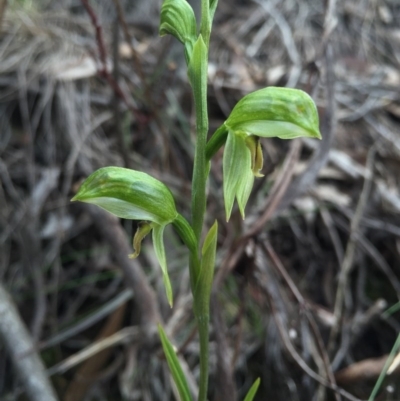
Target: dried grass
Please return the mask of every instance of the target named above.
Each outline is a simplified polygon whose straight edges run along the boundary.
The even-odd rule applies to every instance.
[[[267,178],[257,184],[245,224],[236,215],[229,227],[224,223],[221,191],[220,154],[214,162],[210,182],[210,209],[221,221],[217,282],[220,319],[214,320],[211,390],[220,390],[223,373],[235,380],[240,396],[254,378],[261,375],[262,385],[258,399],[301,400],[343,399],[366,399],[376,378],[369,366],[389,352],[400,326],[398,312],[388,317],[382,313],[385,305],[398,303],[400,287],[399,255],[400,211],[399,175],[400,151],[399,123],[400,119],[400,32],[396,23],[400,18],[400,7],[396,1],[374,2],[331,2],[326,10],[322,1],[241,1],[234,4],[221,0],[211,47],[210,98],[211,128],[221,123],[242,94],[267,85],[291,85],[310,91],[318,103],[324,133],[332,135],[322,145],[305,140],[288,154],[288,144],[273,140],[264,143]],[[91,346],[103,324],[95,318],[90,328],[84,320],[114,303],[127,284],[108,244],[86,209],[68,202],[81,179],[100,166],[125,164],[154,174],[171,187],[184,214],[188,212],[191,148],[189,93],[179,56],[169,57],[167,41],[159,39],[153,24],[138,24],[135,12],[125,7],[132,47],[112,40],[113,5],[106,6],[96,5],[107,46],[107,69],[114,65],[113,49],[119,49],[119,86],[131,103],[117,100],[115,89],[96,74],[101,67],[94,30],[82,8],[71,5],[60,12],[51,2],[44,11],[9,8],[3,18],[0,40],[0,275],[39,347],[72,326],[83,327],[41,354],[48,367],[64,366]],[[140,322],[136,306],[112,332],[127,336],[113,345],[107,362],[89,388],[89,399],[170,400],[174,390],[158,349],[148,349],[129,331]],[[165,302],[159,272],[150,247],[141,259],[158,300],[157,306],[171,336],[175,339],[188,366],[192,390],[196,391],[198,347],[190,316],[185,252],[171,231],[168,245],[177,303],[171,312]],[[0,397],[17,400],[22,388],[13,375],[5,348],[0,350]],[[75,365],[68,368],[53,381],[61,399],[68,384],[74,382]],[[348,262],[340,313],[333,314],[339,273]],[[392,397],[400,397],[396,373],[389,377],[381,393],[393,390]],[[353,367],[368,366],[368,381],[358,372],[356,383],[345,375]],[[361,212],[356,210],[365,179],[372,185]],[[221,372],[218,351],[223,344],[231,371]],[[373,164],[367,165],[367,156],[372,145],[376,151]],[[294,174],[294,179],[286,183],[284,171]],[[353,248],[350,262],[345,256],[348,246]],[[131,236],[131,222],[122,223]],[[332,326],[336,332],[327,346]],[[264,217],[264,227],[255,224]]]

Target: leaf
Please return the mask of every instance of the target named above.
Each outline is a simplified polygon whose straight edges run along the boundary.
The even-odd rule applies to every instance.
[[[80,201],[94,204],[121,218],[136,220],[150,221],[162,225],[172,222],[177,216],[174,198],[170,190],[163,183],[147,174],[133,170],[117,167],[106,167],[98,170],[91,174],[83,183],[72,201]]]
[[[237,133],[244,133],[261,137],[277,137],[283,139],[291,139],[299,137],[309,137],[320,138],[318,113],[315,104],[310,96],[301,90],[288,88],[268,87],[249,94],[242,98],[235,106],[225,123],[228,130]]]
[[[202,189],[206,186],[208,164],[205,158],[205,150],[206,138],[208,130],[207,101],[207,63],[208,51],[201,34],[193,47],[193,51],[188,70],[188,75],[193,91],[196,115],[196,132],[197,136],[196,143],[196,149],[194,161],[192,186],[193,190],[192,203],[192,227],[197,239],[200,239],[203,222],[203,218],[206,208],[206,191]]]
[[[209,7],[210,13],[210,19],[212,23],[212,19],[213,20],[216,9],[217,8],[218,0],[210,0],[210,9]]]
[[[253,384],[249,390],[244,400],[245,401],[252,401],[258,389],[260,382],[260,378],[258,378]]]
[[[192,401],[192,399],[187,382],[177,356],[174,350],[172,345],[169,341],[161,325],[158,326],[159,333],[165,356],[171,373],[180,395],[181,401]]]
[[[254,179],[251,167],[251,156],[250,151],[246,145],[244,135],[236,135],[230,132],[226,142],[223,158],[223,187],[226,218],[229,221],[235,198],[237,198],[242,217],[244,218],[244,210],[250,194],[253,185]]]
[[[170,306],[173,307],[173,297],[172,288],[168,273],[167,266],[163,237],[163,234],[165,226],[161,226],[157,225],[159,226],[154,226],[153,231],[153,244],[157,258],[162,270],[164,286],[166,291],[166,295]]]
[[[212,285],[214,274],[216,249],[218,230],[218,224],[216,220],[215,222],[207,234],[203,245],[202,252],[201,267],[199,276],[194,295],[194,305],[196,317],[199,319],[208,319],[209,317],[210,301]]]
[[[245,208],[247,203],[250,196],[254,181],[254,175],[251,169],[247,169],[243,171],[241,176],[239,177],[237,186],[236,195],[239,209],[242,219],[245,219]]]
[[[177,38],[185,47],[185,51],[186,61],[189,62],[192,52],[193,46],[197,38],[197,30],[196,19],[192,8],[186,0],[165,0],[162,5],[159,32],[160,36],[170,34]]]
[[[206,92],[207,88],[207,63],[208,53],[207,49],[201,34],[199,36],[195,44],[194,44],[192,56],[190,60],[188,71],[189,78],[192,86],[195,101],[199,99],[205,99],[204,93]],[[199,105],[196,105],[197,108]]]

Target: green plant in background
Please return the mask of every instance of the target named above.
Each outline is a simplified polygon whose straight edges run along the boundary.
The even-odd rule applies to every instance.
[[[387,359],[382,370],[368,399],[368,401],[375,401],[376,397],[378,394],[382,386],[386,376],[392,374],[396,368],[397,369],[400,364],[399,360],[400,356],[400,334],[398,334],[397,338]],[[386,310],[382,315],[383,318],[386,319],[390,317],[394,313],[398,312],[400,305],[400,301]]]
[[[173,301],[172,289],[169,278],[163,240],[163,231],[167,224],[172,225],[189,250],[190,281],[193,298],[193,310],[198,328],[200,344],[200,377],[198,401],[206,401],[208,388],[209,330],[210,300],[214,269],[218,228],[217,221],[213,224],[202,243],[202,234],[206,209],[206,186],[212,156],[225,144],[223,160],[223,189],[226,217],[228,221],[236,198],[242,218],[253,185],[254,177],[262,176],[263,157],[259,137],[275,137],[286,139],[301,137],[320,138],[318,116],[314,102],[305,92],[294,89],[269,87],[249,94],[239,101],[224,124],[218,128],[208,141],[207,86],[208,53],[212,21],[217,5],[217,0],[201,0],[201,20],[198,28],[193,10],[186,0],[164,0],[161,11],[160,36],[171,34],[183,44],[189,79],[193,93],[196,115],[196,139],[192,186],[191,223],[177,212],[172,192],[163,183],[142,172],[116,167],[101,168],[88,177],[73,200],[93,203],[121,218],[137,220],[141,222],[134,238],[135,253],[131,257],[139,256],[141,240],[152,230],[154,248],[162,271],[167,298],[171,306]],[[175,353],[161,326],[159,326],[161,342],[173,377],[182,401],[192,400],[188,385]],[[248,392],[245,401],[253,399],[259,385],[258,379]]]

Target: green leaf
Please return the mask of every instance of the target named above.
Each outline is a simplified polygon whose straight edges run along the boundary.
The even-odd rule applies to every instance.
[[[243,132],[249,135],[253,135],[261,137],[277,137],[283,139],[292,139],[298,137],[309,137],[320,138],[318,113],[315,104],[310,96],[304,92],[300,90],[288,88],[268,87],[249,94],[240,100],[235,106],[225,124],[228,130],[237,133]]]
[[[192,401],[192,399],[187,381],[185,377],[177,356],[174,350],[172,345],[169,341],[161,325],[158,325],[159,334],[163,348],[167,361],[169,368],[180,395],[181,401]]]
[[[193,46],[197,38],[197,30],[196,19],[192,8],[186,0],[164,0],[161,10],[161,15],[159,31],[160,36],[170,34],[177,38],[185,47],[185,51],[186,61],[189,62],[192,52]]]
[[[251,388],[249,390],[244,400],[245,401],[252,401],[258,389],[260,382],[260,378],[258,378],[253,384]]]
[[[203,218],[206,207],[206,198],[205,189],[207,178],[208,163],[206,162],[205,155],[206,138],[208,130],[207,101],[207,48],[203,40],[202,35],[200,35],[194,46],[193,51],[188,70],[188,76],[193,90],[196,114],[196,131],[197,135],[196,142],[196,147],[193,170],[194,171],[192,185],[193,190],[192,203],[192,227],[197,239],[200,239],[203,223]]]
[[[212,19],[213,20],[216,9],[217,8],[218,0],[210,0],[210,19],[212,23]]]
[[[125,219],[150,221],[162,225],[172,222],[177,216],[174,198],[170,190],[161,182],[147,174],[133,170],[117,167],[106,167],[98,170],[91,174],[83,183],[72,201],[80,201],[94,204],[119,217]]]
[[[161,267],[162,272],[163,276],[163,280],[167,298],[170,305],[172,308],[173,302],[173,297],[172,288],[168,273],[167,266],[163,237],[163,234],[165,226],[156,225],[153,229],[153,244],[157,258]]]
[[[197,40],[194,45],[193,50],[192,56],[190,60],[188,71],[189,78],[193,89],[194,97],[195,101],[198,99],[203,99],[202,93],[207,91],[207,63],[208,53],[207,48],[201,35],[200,34]]]
[[[210,300],[212,285],[214,275],[216,248],[217,243],[218,227],[217,220],[215,222],[208,232],[203,245],[202,250],[201,268],[198,280],[194,294],[194,311],[197,318],[203,320],[208,320],[209,318]]]
[[[223,187],[226,218],[229,221],[235,198],[237,199],[242,219],[245,215],[244,210],[251,192],[254,180],[254,177],[251,166],[251,155],[250,151],[246,145],[245,136],[241,135],[236,135],[230,132],[226,142],[223,158]]]

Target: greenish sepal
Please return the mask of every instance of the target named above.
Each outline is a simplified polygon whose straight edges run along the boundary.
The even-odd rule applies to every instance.
[[[140,222],[137,229],[133,239],[133,245],[134,253],[129,255],[128,254],[129,258],[134,259],[139,256],[141,249],[141,244],[143,240],[150,232],[153,228],[154,223],[144,222]]]
[[[310,96],[303,91],[297,89],[273,87],[268,87],[249,94],[242,98],[236,105],[232,111],[225,124],[229,131],[238,132],[242,132],[261,137],[277,137],[283,139],[291,139],[299,137],[306,137],[321,138],[319,130],[319,119],[317,109],[314,102]]]
[[[246,216],[244,210],[251,192],[254,180],[254,176],[251,167],[251,154],[249,149],[246,145],[246,135],[239,135],[229,132],[226,143],[223,158],[223,184],[224,200],[226,216],[227,221],[229,221],[235,198],[237,199],[240,212],[243,218]]]
[[[196,237],[192,228],[186,219],[182,215],[178,214],[176,218],[172,223],[180,238],[185,244],[191,253],[196,254],[198,250],[197,247],[197,242]]]
[[[168,187],[158,180],[145,173],[119,167],[106,167],[98,170],[91,174],[83,183],[72,201],[80,201],[94,204],[121,218],[127,219],[153,222],[162,225],[172,222],[176,218],[177,214],[174,198]]]
[[[177,38],[185,47],[185,56],[188,64],[191,57],[193,46],[197,38],[197,29],[196,20],[193,9],[186,0],[164,0],[163,4],[162,4],[159,31],[160,36],[170,34]]]
[[[155,225],[153,228],[153,245],[155,250],[156,256],[161,267],[163,278],[164,285],[168,302],[171,307],[173,306],[173,296],[171,283],[169,277],[167,266],[166,256],[165,251],[163,238],[163,234],[165,226]]]
[[[210,160],[225,143],[227,138],[228,132],[228,128],[223,123],[214,133],[211,137],[207,143],[206,148],[206,160]]]
[[[260,384],[260,378],[258,378],[253,384],[249,390],[244,400],[245,401],[253,401],[255,395],[257,391]]]
[[[194,311],[196,318],[200,321],[206,318],[208,322],[209,315],[211,291],[214,273],[216,249],[218,232],[218,225],[216,220],[215,222],[207,234],[202,249],[202,254],[200,274],[199,275],[194,293]]]
[[[158,329],[162,345],[164,352],[170,371],[175,383],[179,393],[181,401],[192,401],[192,399],[187,381],[179,362],[179,360],[174,349],[172,345],[168,339],[161,325],[158,325]]]

